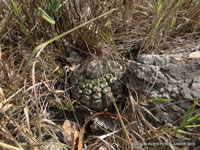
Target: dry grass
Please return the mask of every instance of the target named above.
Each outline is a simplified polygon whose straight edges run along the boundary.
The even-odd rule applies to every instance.
[[[200,2],[196,0],[182,1],[184,0],[156,0],[146,0],[109,1],[76,1],[76,3],[72,0],[66,1],[62,1],[61,6],[57,12],[53,12],[49,9],[56,24],[51,24],[44,19],[38,9],[40,7],[46,10],[46,2],[21,0],[17,1],[11,1],[5,0],[0,2],[0,111],[0,145],[1,149],[14,149],[18,150],[27,149],[45,149],[43,145],[53,141],[60,144],[65,149],[70,149],[70,143],[67,143],[63,140],[61,127],[65,119],[76,120],[73,111],[72,100],[70,94],[70,86],[67,84],[71,76],[64,73],[63,66],[70,63],[70,59],[69,52],[76,51],[80,57],[98,56],[117,57],[117,59],[124,57],[131,59],[142,53],[153,53],[162,54],[181,53],[173,50],[184,46],[186,52],[191,46],[194,47],[198,43],[200,36]],[[168,143],[172,142],[174,133],[169,127],[155,127],[149,123],[142,112],[150,113],[139,101],[135,102],[130,95],[126,95],[129,101],[125,109],[116,116],[121,120],[118,122],[123,128],[112,133],[106,132],[107,135],[97,136],[90,136],[84,140],[84,146],[88,149],[97,149],[101,148],[112,149],[137,149],[138,146],[130,143],[154,143],[152,142]],[[140,149],[154,149],[155,147],[151,145],[140,145]],[[180,149],[174,145],[168,146],[170,150]],[[67,33],[63,36],[58,36],[72,29],[75,31]],[[167,147],[159,145],[160,150]],[[113,13],[106,15],[102,15],[110,11]],[[99,18],[96,21],[90,21],[95,18]],[[129,119],[134,117],[134,121]],[[43,43],[50,40],[47,44]]]

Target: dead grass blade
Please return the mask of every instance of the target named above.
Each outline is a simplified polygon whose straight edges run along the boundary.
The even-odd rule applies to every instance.
[[[39,104],[37,96],[37,93],[35,87],[35,67],[36,61],[34,61],[32,69],[32,77],[33,89],[35,101],[36,108],[37,118],[36,120],[39,134],[39,139],[41,144],[42,140],[41,126],[40,123],[41,123],[40,120],[41,122],[40,115]]]
[[[133,144],[131,143],[133,143],[130,138],[129,135],[129,134],[122,119],[122,117],[120,113],[116,103],[114,97],[112,97],[112,101],[116,110],[117,114],[118,117],[124,132],[127,140],[129,144],[129,148],[132,150],[134,150]]]
[[[51,136],[64,150],[68,150],[55,136],[46,128],[48,127],[42,126]]]
[[[10,133],[6,127],[5,128],[5,124],[4,126],[1,122],[0,124],[2,133],[0,134],[5,135],[6,135],[6,138],[13,142],[13,144],[14,142],[16,146],[17,144],[18,148],[24,149],[23,148],[17,141],[15,137],[13,137],[12,133]]]
[[[9,150],[25,150],[22,148],[14,147],[14,146],[1,142],[0,141],[0,146]]]
[[[14,13],[13,9],[12,11],[11,9],[8,14],[5,19],[4,19],[2,24],[0,26],[0,39],[2,36],[6,31],[7,26],[11,18]]]
[[[99,116],[103,116],[101,115],[106,116],[112,116],[112,114],[108,113],[106,109],[105,111],[95,114],[86,121],[83,126],[80,132],[78,137],[78,141],[77,146],[78,146],[78,150],[82,150],[83,148],[83,139],[84,133],[86,128],[90,122],[91,121],[95,118]],[[77,140],[76,138],[75,140]]]

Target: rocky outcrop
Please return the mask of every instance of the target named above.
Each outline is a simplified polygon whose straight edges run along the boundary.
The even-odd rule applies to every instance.
[[[167,123],[171,123],[175,121],[184,115],[187,110],[195,100],[200,99],[200,59],[190,59],[184,60],[180,58],[174,56],[162,55],[142,55],[138,57],[137,61],[131,60],[127,63],[129,73],[127,73],[128,78],[128,82],[130,86],[130,88],[135,90],[140,95],[140,99],[144,100],[153,99],[170,99],[170,102],[164,102],[154,103],[150,106],[154,110],[153,112],[158,119],[162,122]]]

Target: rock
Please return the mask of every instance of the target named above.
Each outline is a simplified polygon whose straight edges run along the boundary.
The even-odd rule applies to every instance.
[[[63,132],[64,141],[67,142],[65,143],[71,142],[72,133],[78,131],[78,125],[74,122],[67,120],[65,120],[62,126]]]
[[[142,100],[155,99],[171,99],[171,101],[167,103],[154,103],[150,106],[153,107],[158,106],[154,113],[157,117],[161,119],[165,123],[171,123],[175,121],[184,115],[189,107],[190,107],[195,100],[200,99],[200,61],[187,60],[187,61],[181,59],[177,59],[173,56],[157,55],[140,55],[136,61],[132,60],[127,62],[128,69],[131,73],[127,73],[129,86],[135,90],[139,93]]]
[[[94,117],[93,122],[90,126],[90,128],[91,132],[97,135],[99,134],[99,135],[103,133],[104,133],[105,130],[114,131],[116,127],[114,123],[114,120],[112,118],[104,116],[99,116],[95,118]]]

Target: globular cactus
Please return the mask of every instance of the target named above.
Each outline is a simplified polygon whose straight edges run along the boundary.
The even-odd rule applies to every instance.
[[[124,73],[122,65],[117,61],[111,60],[96,59],[92,60],[89,60],[87,64],[80,67],[79,71],[77,71],[75,76],[74,76],[72,80],[73,86],[73,92],[77,101],[91,109],[95,110],[96,111],[102,111],[107,108],[108,110],[112,108],[113,104],[112,102],[112,98],[113,96],[115,100],[116,99],[118,95],[122,95],[124,89],[122,84],[120,81]]]

